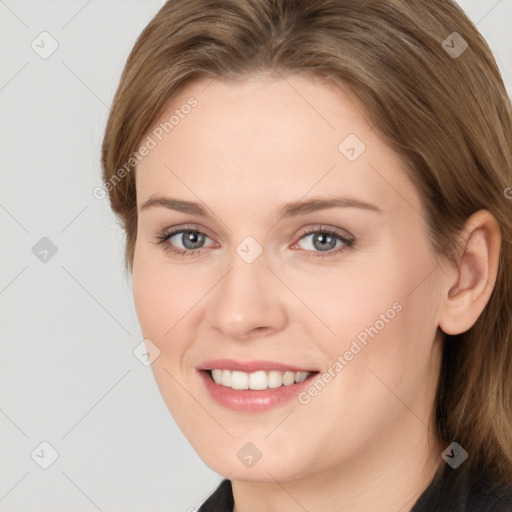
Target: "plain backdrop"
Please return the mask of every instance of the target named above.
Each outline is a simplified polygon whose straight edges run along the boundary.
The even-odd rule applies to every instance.
[[[222,479],[206,466],[187,442],[165,406],[151,371],[132,354],[142,339],[133,304],[130,282],[123,275],[124,236],[106,201],[94,197],[93,190],[100,185],[100,147],[107,115],[123,66],[137,36],[164,2],[159,0],[82,0],[52,1],[0,0],[0,263],[0,512],[129,512],[194,511]],[[512,89],[512,0],[469,0],[460,3],[492,47],[510,93]]]

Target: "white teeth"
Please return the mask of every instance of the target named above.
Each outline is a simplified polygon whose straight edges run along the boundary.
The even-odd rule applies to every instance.
[[[285,372],[283,376],[283,385],[287,386],[293,384],[295,381],[295,373],[293,372],[288,372]]]
[[[231,371],[227,370],[222,370],[222,379],[221,383],[224,383],[224,385],[229,386],[231,386],[232,382]]]
[[[281,387],[283,383],[282,374],[282,372],[278,371],[270,371],[268,374],[268,387],[270,388],[274,388]]]
[[[221,384],[223,380],[223,371],[219,369],[213,369],[211,372],[213,380],[218,384]]]
[[[278,371],[257,371],[249,374],[249,373],[238,371],[232,371],[224,369],[211,369],[211,375],[214,381],[218,384],[238,390],[244,390],[248,389],[255,390],[264,390],[270,388],[277,388],[283,386],[289,386],[295,383],[303,382],[312,372],[296,372],[288,371],[284,372]]]
[[[249,388],[255,390],[263,390],[268,388],[267,384],[268,380],[267,375],[264,371],[259,371],[249,374]]]
[[[231,387],[234,389],[242,390],[250,388],[249,387],[249,374],[245,373],[246,372],[233,371],[231,375],[232,382]]]

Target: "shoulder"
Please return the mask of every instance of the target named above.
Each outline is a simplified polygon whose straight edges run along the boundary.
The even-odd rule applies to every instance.
[[[468,497],[467,506],[464,512],[512,512],[512,485],[508,486],[494,481],[490,479],[483,479],[477,481],[472,487]]]
[[[464,478],[453,470],[445,468],[440,477],[435,479],[422,494],[410,512],[512,512],[512,483],[506,485],[491,478],[480,475],[472,478]],[[198,512],[232,512],[234,504],[230,479],[224,479],[217,488],[200,507]]]
[[[512,481],[508,485],[487,475],[474,473],[468,474],[447,467],[443,469],[422,494],[410,512],[512,512]]]

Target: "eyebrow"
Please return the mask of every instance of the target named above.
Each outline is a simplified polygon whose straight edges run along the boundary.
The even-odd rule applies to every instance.
[[[285,218],[295,217],[327,209],[339,207],[346,208],[355,208],[382,213],[382,209],[375,205],[355,198],[333,197],[324,197],[320,198],[314,198],[307,200],[302,200],[286,203],[279,208],[277,212],[277,219],[280,221]],[[161,207],[180,212],[208,218],[214,217],[199,203],[169,197],[153,196],[143,203],[140,210],[141,212],[150,208],[157,207]]]

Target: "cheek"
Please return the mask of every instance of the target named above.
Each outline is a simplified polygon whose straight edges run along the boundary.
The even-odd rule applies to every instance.
[[[168,340],[173,340],[173,344],[178,341],[174,335],[174,331],[190,309],[199,299],[202,292],[187,266],[180,267],[179,271],[171,272],[160,254],[156,253],[154,248],[147,248],[137,242],[134,257],[132,288],[135,307],[142,332],[145,337],[152,339],[159,345],[166,344]]]
[[[191,320],[194,316],[194,305],[200,298],[200,292],[191,276],[183,269],[178,272],[171,272],[156,262],[155,253],[136,246],[133,269],[132,288],[135,308],[143,337],[151,340],[159,349],[160,353],[151,366],[155,379],[165,403],[178,424],[201,424],[204,419],[204,412],[194,410],[194,403],[182,385],[183,379],[181,364],[190,341],[189,330]]]
[[[435,332],[435,301],[429,301],[432,287],[428,279],[417,285],[428,273],[419,265],[409,272],[398,271],[391,273],[389,267],[364,282],[355,280],[350,291],[350,300],[338,302],[338,323],[333,315],[329,319],[338,336],[318,342],[327,356],[323,374],[327,376],[325,386],[308,388],[294,419],[308,422],[311,417],[322,418],[322,422],[315,425],[315,436],[325,440],[322,450],[326,460],[334,460],[338,457],[354,455],[370,447],[387,430],[402,422],[419,421],[411,411],[426,421],[431,407],[430,398],[436,375],[436,355],[433,348]],[[293,442],[293,433],[288,432],[288,440],[283,434],[282,443]],[[307,447],[312,458],[317,447],[313,443]],[[331,301],[340,300],[331,295]],[[371,283],[376,289],[368,288]],[[300,441],[298,431],[296,442]]]
[[[186,357],[197,338],[196,331],[204,314],[203,307],[205,297],[213,285],[211,280],[205,275],[201,277],[193,269],[193,265],[172,266],[152,248],[136,248],[134,260],[132,286],[135,308],[143,337],[151,340],[161,352],[151,365],[157,383],[170,411],[176,419],[183,417],[184,421],[193,421],[190,406],[190,398],[179,384],[190,379],[191,366]],[[204,421],[200,410],[198,415]]]
[[[428,250],[423,250],[420,239],[414,249],[407,249],[407,245],[400,245],[400,250],[381,251],[378,264],[359,262],[326,280],[325,287],[311,287],[310,299],[318,316],[335,332],[324,336],[315,336],[324,353],[329,355],[325,365],[332,373],[345,375],[342,379],[335,379],[340,391],[364,401],[383,400],[382,392],[393,400],[391,391],[385,389],[386,383],[392,390],[404,392],[404,398],[413,396],[416,382],[430,378],[432,346],[437,329],[436,318],[437,307],[435,277],[435,263]]]

